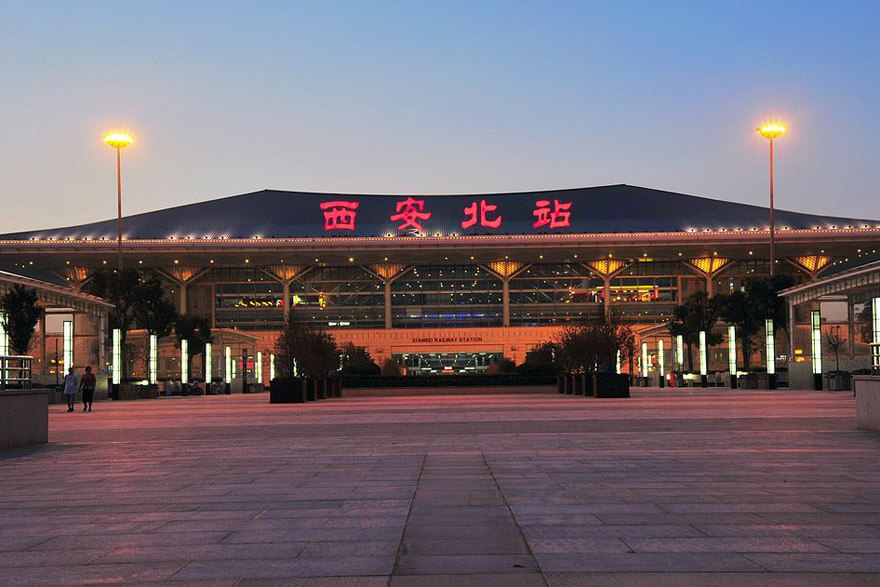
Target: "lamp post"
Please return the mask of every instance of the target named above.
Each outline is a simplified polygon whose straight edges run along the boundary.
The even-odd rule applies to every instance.
[[[775,254],[775,226],[774,203],[774,177],[773,154],[773,140],[783,135],[787,129],[785,125],[778,123],[768,123],[757,128],[757,132],[764,138],[769,140],[769,171],[770,189],[769,193],[770,199],[770,264],[769,271],[771,278],[774,274]]]
[[[122,132],[109,132],[103,136],[103,141],[116,150],[117,188],[117,193],[118,215],[117,222],[118,236],[117,240],[118,246],[118,269],[121,271],[123,267],[122,246],[122,208],[121,185],[121,150],[134,142],[134,137],[130,134]]]

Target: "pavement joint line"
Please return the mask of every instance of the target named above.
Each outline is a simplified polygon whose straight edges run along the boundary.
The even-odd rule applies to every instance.
[[[485,453],[481,451],[481,456],[500,496],[504,503],[522,540],[529,555],[534,562],[537,569],[537,573],[540,574],[545,585],[547,585],[547,581],[543,571],[537,558],[535,557],[530,544],[522,530],[520,523],[510,506],[509,502],[496,477],[493,469],[486,458]]]
[[[411,496],[406,518],[403,525],[393,567],[390,576],[395,576],[401,560],[404,555],[405,544],[406,528],[409,523],[418,489],[421,484],[428,456],[427,451],[422,457],[418,478]]]

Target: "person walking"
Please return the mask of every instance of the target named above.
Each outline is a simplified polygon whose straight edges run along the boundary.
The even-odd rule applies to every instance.
[[[84,412],[91,412],[94,393],[96,385],[96,378],[92,371],[92,367],[87,365],[85,372],[80,381],[80,388],[82,393],[83,409]]]
[[[74,372],[74,368],[70,367],[68,370],[68,374],[63,378],[64,393],[66,396],[68,407],[67,412],[74,412],[75,396],[77,390],[78,378]]]

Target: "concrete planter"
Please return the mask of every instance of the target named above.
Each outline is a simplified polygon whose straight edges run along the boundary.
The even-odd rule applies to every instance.
[[[856,405],[856,418],[857,428],[869,430],[880,431],[880,376],[853,376],[853,382],[855,387]]]
[[[128,400],[155,399],[158,395],[158,386],[152,385],[118,384],[114,386],[116,389],[112,396],[114,400]]]
[[[0,450],[48,443],[48,404],[49,390],[43,389],[30,389],[32,390],[8,391],[0,392]]]
[[[593,391],[596,398],[630,398],[630,381],[629,376],[625,374],[603,373],[596,373],[592,375],[593,381]]]
[[[829,372],[825,374],[825,386],[828,391],[848,391],[852,389],[852,374],[845,372]]]
[[[270,403],[305,403],[304,388],[304,380],[299,378],[286,377],[284,378],[277,378],[271,381],[270,386]]]

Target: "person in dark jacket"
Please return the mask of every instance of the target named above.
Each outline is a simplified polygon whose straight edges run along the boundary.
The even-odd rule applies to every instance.
[[[86,366],[84,374],[80,382],[80,388],[82,393],[83,409],[84,412],[91,412],[94,393],[96,386],[96,378],[92,371],[92,366]]]

